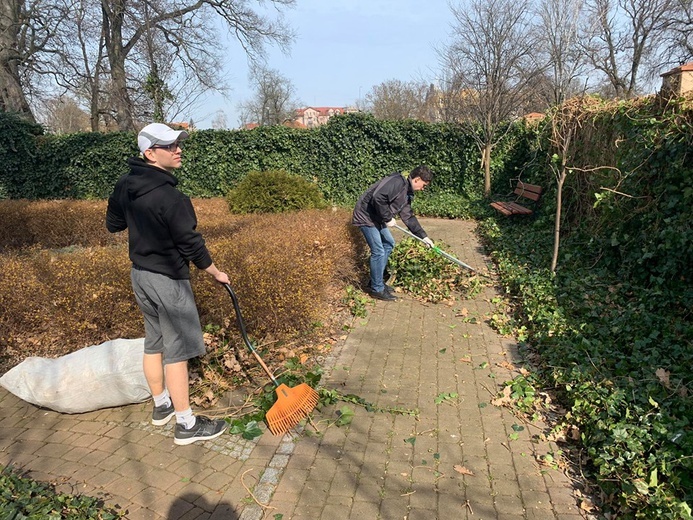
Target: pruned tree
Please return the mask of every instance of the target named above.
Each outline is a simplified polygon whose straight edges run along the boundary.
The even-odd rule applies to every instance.
[[[563,188],[569,175],[590,175],[608,171],[621,175],[619,168],[608,163],[607,156],[613,161],[614,151],[606,145],[606,149],[602,148],[599,153],[585,153],[585,143],[589,142],[587,137],[589,124],[593,118],[594,106],[600,103],[599,98],[583,95],[578,95],[558,106],[552,107],[548,117],[549,125],[547,125],[550,157],[549,166],[557,182],[557,194],[554,227],[554,243],[551,264],[551,272],[555,272],[558,264],[563,214]]]
[[[411,81],[407,82],[395,79],[391,79],[373,87],[365,96],[367,110],[379,119],[395,120],[414,119],[425,120],[427,115],[426,106],[426,100],[429,87],[427,83]]]
[[[455,18],[452,43],[440,52],[441,62],[446,71],[444,81],[443,108],[446,120],[455,120],[470,127],[470,134],[474,135],[481,154],[481,163],[484,174],[484,193],[489,196],[491,188],[490,162],[492,149],[501,137],[499,130],[505,122],[518,116],[531,90],[527,87],[542,69],[535,59],[537,45],[536,34],[531,25],[531,13],[528,0],[470,0],[466,3],[450,7]]]
[[[254,93],[252,98],[239,104],[241,124],[256,123],[262,126],[279,125],[288,119],[293,119],[296,109],[300,106],[300,102],[295,99],[295,88],[292,82],[278,71],[261,65],[256,65],[250,69],[249,77]]]
[[[602,73],[613,95],[620,98],[629,98],[638,94],[643,85],[643,78],[660,69],[660,64],[653,62],[656,52],[665,42],[672,29],[672,15],[678,11],[682,0],[586,0],[586,21],[580,40],[586,55],[592,67]]]

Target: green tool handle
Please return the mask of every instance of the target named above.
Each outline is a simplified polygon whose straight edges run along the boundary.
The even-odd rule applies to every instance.
[[[474,272],[477,270],[435,246],[433,246],[432,250],[449,260],[458,265]],[[395,224],[394,227],[413,238],[421,242],[425,243],[424,240],[405,229]]]

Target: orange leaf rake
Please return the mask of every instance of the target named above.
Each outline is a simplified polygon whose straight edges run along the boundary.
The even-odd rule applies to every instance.
[[[306,383],[302,383],[295,387],[290,387],[284,384],[279,384],[274,376],[248,339],[237,297],[229,284],[223,284],[232,300],[236,315],[236,320],[244,342],[276,387],[277,400],[265,416],[270,431],[275,435],[283,434],[296,425],[312,411],[320,400],[316,391]]]

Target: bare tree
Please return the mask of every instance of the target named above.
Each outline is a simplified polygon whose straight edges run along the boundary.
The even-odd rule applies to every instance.
[[[693,0],[677,0],[675,7],[669,15],[670,22],[669,29],[665,36],[665,40],[658,57],[658,62],[663,66],[677,66],[689,62],[693,59]]]
[[[203,52],[214,45],[215,35],[208,24],[211,18],[221,18],[252,60],[263,56],[265,42],[274,42],[284,49],[291,42],[292,35],[281,19],[274,21],[266,16],[259,14],[249,7],[250,0],[144,0],[139,3],[131,3],[126,0],[101,0],[106,49],[109,60],[114,96],[113,101],[119,126],[123,131],[135,128],[133,105],[128,87],[127,58],[146,34],[153,30],[157,31],[170,47],[175,50],[175,55],[178,59],[190,58],[194,64],[195,53],[193,48]],[[270,0],[277,8],[294,5],[295,0]],[[142,12],[145,5],[148,10],[146,14]]]
[[[212,120],[211,125],[213,129],[227,129],[228,127],[227,118],[226,113],[222,110],[217,110],[216,114]]]
[[[55,133],[62,134],[82,132],[90,130],[90,118],[88,113],[83,110],[75,100],[67,96],[60,96],[62,97],[49,99],[44,103],[45,109],[41,112],[43,116],[40,122]]]
[[[219,72],[222,53],[211,21],[221,19],[230,33],[241,45],[251,61],[263,59],[266,43],[273,43],[285,50],[294,37],[283,21],[281,9],[294,5],[294,0],[120,0],[4,0],[0,4],[0,108],[20,112],[33,120],[30,105],[37,86],[48,78],[52,96],[67,92],[91,106],[92,128],[97,129],[100,118],[112,117],[120,130],[133,130],[140,118],[163,118],[179,111],[209,89],[224,90]],[[266,9],[268,3],[275,7],[274,11]],[[261,9],[252,8],[256,1]]]
[[[429,88],[426,83],[410,81],[406,82],[395,79],[391,79],[373,87],[365,97],[366,105],[371,113],[378,119],[400,120],[407,119],[424,119],[426,115],[426,96]]]
[[[501,137],[498,132],[503,123],[518,116],[529,92],[528,86],[540,69],[535,60],[537,46],[536,37],[530,22],[531,13],[528,0],[471,0],[466,4],[450,7],[456,20],[453,29],[453,42],[441,53],[441,62],[447,70],[444,86],[444,109],[447,119],[453,118],[470,127],[470,133],[475,136],[481,155],[481,163],[484,174],[484,190],[486,195],[490,194],[491,185],[490,162],[492,149]]]
[[[105,54],[104,37],[101,22],[101,8],[95,0],[63,0],[65,9],[69,14],[56,29],[52,37],[53,50],[48,54],[51,59],[50,63],[43,67],[42,74],[51,78],[54,87],[60,88],[60,93],[48,97],[45,103],[50,103],[55,97],[62,98],[64,93],[69,93],[70,98],[82,105],[89,113],[91,130],[96,131],[114,126],[114,120],[110,102],[109,79],[110,72]]]
[[[579,43],[579,31],[581,15],[583,7],[583,0],[542,0],[537,7],[537,12],[540,22],[538,36],[541,43],[541,47],[546,54],[547,67],[543,76],[546,80],[546,86],[550,88],[544,91],[545,98],[550,106],[560,105],[570,96],[579,93],[581,86],[580,77],[584,74],[586,61],[584,53]]]
[[[648,62],[648,57],[654,57],[656,51],[664,42],[672,26],[671,14],[676,11],[681,0],[586,0],[587,21],[581,39],[587,57],[592,66],[603,74],[615,97],[628,98],[638,94],[642,86],[642,76],[646,76],[649,71],[659,70],[659,63]],[[649,68],[643,72],[642,67]]]
[[[295,99],[295,87],[289,79],[276,70],[267,68],[257,64],[250,71],[249,78],[254,91],[254,96],[249,100],[243,102],[239,105],[241,124],[256,123],[262,126],[276,125],[293,118],[296,108],[300,107],[300,102]]]
[[[40,55],[44,52],[50,52],[51,37],[66,15],[65,11],[43,0],[1,0],[0,5],[0,110],[18,113],[30,121],[35,121],[29,102],[32,93],[30,76],[41,69]]]

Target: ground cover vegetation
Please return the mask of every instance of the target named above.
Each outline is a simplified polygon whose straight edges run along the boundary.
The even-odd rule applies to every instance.
[[[693,232],[691,228],[693,193],[693,104],[691,99],[664,100],[652,97],[626,102],[603,102],[593,97],[562,108],[576,128],[563,156],[553,140],[550,121],[536,143],[537,161],[530,161],[524,180],[549,187],[535,216],[521,219],[487,218],[479,226],[497,265],[514,314],[514,333],[525,341],[525,352],[539,372],[534,382],[554,391],[563,408],[562,421],[556,432],[591,484],[596,506],[605,518],[690,519],[693,496],[693,380],[689,366],[693,355],[691,312],[693,305]],[[551,272],[551,253],[555,237],[556,185],[552,165],[565,160],[567,167],[563,196],[561,239],[556,270]]]
[[[414,200],[419,215],[474,218],[496,264],[512,319],[495,316],[489,321],[504,333],[512,333],[521,341],[530,371],[507,385],[520,410],[534,415],[541,394],[551,391],[561,417],[553,434],[584,476],[595,503],[583,506],[607,518],[689,518],[693,494],[693,439],[690,371],[693,297],[691,263],[693,240],[691,228],[693,123],[692,99],[647,99],[607,103],[591,97],[553,113],[539,126],[511,125],[491,156],[493,194],[508,194],[518,179],[546,187],[539,206],[532,217],[505,218],[492,212],[484,198],[477,149],[452,125],[428,125],[416,122],[380,122],[366,116],[336,118],[317,132],[271,127],[250,132],[202,131],[190,138],[182,184],[191,195],[205,197],[227,193],[252,171],[283,170],[315,183],[334,209],[311,210],[309,218],[295,218],[295,214],[231,216],[224,199],[195,200],[201,227],[220,265],[238,265],[237,291],[254,340],[287,380],[316,382],[320,376],[320,357],[338,337],[309,306],[295,313],[282,298],[297,294],[274,284],[303,286],[302,275],[286,267],[298,262],[314,262],[326,295],[333,286],[331,309],[359,317],[369,310],[362,292],[364,256],[348,223],[348,208],[367,185],[385,173],[427,162],[438,174],[429,192]],[[123,239],[100,232],[100,201],[57,201],[60,218],[46,208],[45,224],[39,221],[41,202],[5,200],[0,210],[22,233],[3,232],[2,308],[24,308],[33,332],[46,339],[69,331],[80,340],[124,333],[105,316],[82,310],[91,295],[111,313],[139,320],[125,276],[128,266]],[[121,172],[123,158],[133,154],[134,136],[46,136],[1,116],[12,132],[0,132],[0,158],[7,160],[0,182],[0,196],[16,198],[103,198]],[[209,281],[194,279],[212,357],[222,372],[204,374],[204,380],[221,382],[199,395],[202,406],[211,404],[218,389],[235,377],[240,383],[252,377],[252,364],[225,349],[235,336],[231,305]],[[3,314],[4,367],[23,355],[8,340],[10,315]],[[393,263],[416,270],[419,252],[408,249],[393,254]],[[53,221],[71,218],[99,223],[61,240],[60,235],[74,227]],[[65,298],[75,302],[55,329],[47,312],[64,304]],[[258,417],[234,424],[234,433],[255,436]],[[320,349],[305,351],[295,338],[315,331]],[[40,340],[22,339],[20,326],[11,339],[43,354]],[[556,227],[558,181],[563,173],[560,227]],[[447,281],[455,278],[428,265],[422,270]],[[77,279],[89,284],[81,297],[68,283]],[[409,290],[405,267],[395,277],[402,290]],[[322,233],[317,242],[301,239],[301,233]],[[65,286],[53,292],[40,285],[47,281]],[[25,277],[19,275],[30,263],[39,266]],[[315,288],[305,287],[306,294],[316,298]],[[351,404],[364,404],[357,396],[350,396]],[[285,247],[287,236],[299,243]],[[558,257],[551,255],[559,237]],[[26,215],[13,218],[23,205]],[[322,395],[326,402],[340,396]]]
[[[35,481],[12,468],[4,468],[0,465],[0,517],[7,520],[37,520],[58,519],[85,520],[115,520],[124,516],[124,512],[114,508],[106,507],[103,500],[79,494],[75,495],[59,491],[54,483],[44,483]]]

